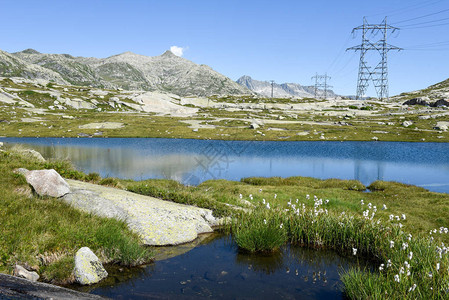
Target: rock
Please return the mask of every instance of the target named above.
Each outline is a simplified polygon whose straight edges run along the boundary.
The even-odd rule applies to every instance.
[[[411,126],[413,123],[414,122],[408,121],[404,121],[402,124],[402,126],[407,127]]]
[[[395,124],[394,122],[387,122],[387,125],[392,126],[396,125]]]
[[[62,118],[65,119],[74,119],[74,117],[69,115],[63,115]]]
[[[431,118],[431,116],[429,115],[426,115],[422,116],[418,116],[418,119],[425,120],[427,120]]]
[[[40,282],[32,282],[25,279],[4,274],[0,274],[0,299],[59,299],[72,300],[89,299],[106,299],[99,296],[79,292],[58,286]]]
[[[3,147],[4,143],[2,142],[0,142],[0,147]]]
[[[103,122],[99,123],[91,123],[83,125],[78,126],[80,130],[81,129],[116,129],[124,127],[124,124],[119,122]]]
[[[109,101],[116,102],[116,103],[120,102],[120,99],[117,97],[111,97],[109,100]]]
[[[250,128],[253,129],[258,129],[260,126],[256,123],[254,122],[250,124]]]
[[[106,271],[96,255],[87,247],[83,247],[76,252],[75,259],[75,263],[74,274],[76,282],[82,285],[88,285],[96,283],[107,277],[108,275],[107,271]]]
[[[449,126],[449,122],[443,121],[439,121],[441,122],[437,122],[436,126],[434,128],[435,130],[446,131],[448,130]]]
[[[40,196],[61,197],[70,192],[69,186],[65,180],[53,169],[48,170],[34,170],[26,172],[25,176],[27,181],[34,189]]]
[[[120,219],[125,221],[130,229],[139,235],[143,244],[159,246],[168,245],[176,245],[192,241],[197,238],[198,234],[204,233],[213,232],[212,227],[220,225],[220,220],[215,219],[211,210],[175,203],[137,194],[122,190],[73,180],[68,180],[72,192],[61,198],[62,200],[76,208],[86,212],[105,217]]]
[[[429,98],[427,97],[419,97],[408,100],[402,104],[404,105],[420,105],[427,106],[429,105],[428,100],[429,102]]]
[[[374,136],[373,138],[372,136],[372,140],[377,141],[379,140],[378,137]]]
[[[20,155],[32,158],[37,160],[41,162],[45,162],[46,161],[40,153],[34,150],[30,149],[18,149],[16,150]]]
[[[36,272],[27,270],[23,267],[19,265],[15,265],[14,272],[14,276],[24,278],[33,282],[35,282],[39,279],[39,275]]]
[[[441,100],[438,100],[430,105],[432,107],[449,107],[449,102],[443,99],[439,99]]]

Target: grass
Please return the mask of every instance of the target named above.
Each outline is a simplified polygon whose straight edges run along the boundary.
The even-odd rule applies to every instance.
[[[38,272],[44,281],[56,283],[68,283],[73,280],[71,272],[73,268],[75,252],[80,248],[86,246],[92,249],[103,262],[130,266],[142,264],[151,261],[152,257],[151,250],[140,245],[140,239],[129,230],[124,222],[100,217],[81,212],[54,198],[33,195],[24,177],[12,171],[17,168],[22,167],[30,169],[54,168],[66,177],[79,179],[85,175],[73,169],[68,162],[40,162],[32,158],[23,156],[13,151],[1,151],[0,156],[0,173],[2,177],[0,184],[0,226],[2,230],[0,237],[0,272],[11,273],[13,268],[16,263],[29,265]]]
[[[376,217],[377,208],[370,203],[361,202],[363,215],[332,211],[329,205],[332,201],[320,199],[315,195],[313,208],[306,207],[304,203],[297,201],[288,203],[288,209],[264,201],[252,211],[243,213],[235,219],[231,225],[232,236],[240,248],[252,252],[273,252],[287,242],[312,247],[326,247],[348,255],[361,256],[371,259],[378,268],[372,271],[356,268],[345,271],[341,275],[346,295],[353,299],[417,299],[446,299],[449,295],[449,249],[435,241],[433,236],[423,235],[414,236],[402,230],[404,218],[385,220]],[[447,236],[448,228],[442,228],[431,233]]]

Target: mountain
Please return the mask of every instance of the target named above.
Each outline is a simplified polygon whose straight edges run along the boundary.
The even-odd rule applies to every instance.
[[[223,95],[251,94],[250,91],[206,65],[198,65],[184,58],[179,57],[168,51],[159,56],[151,57],[128,52],[105,58],[98,58],[74,57],[68,54],[44,54],[32,49],[27,49],[21,52],[11,53],[0,51],[0,76],[9,77],[22,77],[30,79],[41,78],[54,81],[58,83],[105,88],[120,88],[131,90],[163,91],[183,96],[193,95],[198,96],[208,96],[216,94]]]
[[[286,83],[280,84],[274,83],[273,90],[273,96],[276,98],[299,97],[315,97],[315,91],[314,86],[303,86],[299,84],[293,83]],[[258,94],[262,95],[266,97],[271,97],[271,83],[268,81],[261,81],[255,80],[250,77],[245,75],[239,78],[236,82],[241,85]],[[336,94],[331,90],[327,90],[327,97],[336,97]],[[324,96],[324,90],[317,89],[317,94],[320,98]]]

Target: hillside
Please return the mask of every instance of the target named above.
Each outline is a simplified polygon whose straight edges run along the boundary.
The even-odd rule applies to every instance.
[[[299,84],[295,83],[284,83],[280,84],[274,83],[273,90],[273,97],[277,98],[300,97],[315,97],[315,91],[314,86],[303,86]],[[263,81],[255,80],[249,76],[245,75],[240,77],[236,82],[254,92],[257,94],[267,97],[271,97],[271,83],[268,81]],[[330,98],[336,97],[335,93],[329,89],[327,92],[327,97]],[[324,97],[324,91],[318,88],[317,93],[317,97]]]
[[[184,96],[194,95],[199,96],[222,95],[247,95],[251,92],[208,66],[196,64],[184,58],[179,57],[168,51],[159,56],[151,57],[128,52],[105,58],[95,58],[75,57],[68,54],[44,54],[32,49],[29,49],[11,54],[0,50],[0,76],[7,77],[23,77],[29,79],[45,79],[61,84],[69,84],[81,86],[88,86],[113,89],[120,88],[128,90],[162,91]]]

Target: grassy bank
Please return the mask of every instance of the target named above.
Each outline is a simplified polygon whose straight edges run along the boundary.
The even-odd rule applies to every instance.
[[[449,241],[447,230],[449,219],[447,212],[449,208],[449,195],[431,192],[421,188],[398,183],[377,181],[367,188],[372,192],[366,193],[366,187],[356,180],[322,180],[300,177],[288,178],[247,178],[239,182],[220,180],[207,181],[196,187],[188,187],[162,180],[128,184],[134,191],[150,195],[160,195],[161,191],[154,186],[165,186],[162,193],[170,193],[174,200],[189,195],[201,195],[210,201],[225,202],[253,208],[249,211],[233,212],[235,217],[229,229],[234,239],[241,249],[251,252],[268,252],[275,251],[287,242],[306,246],[331,248],[346,255],[356,255],[373,260],[376,268],[374,272],[358,269],[353,269],[341,274],[345,292],[351,299],[372,299],[447,299],[449,287],[449,260],[445,246]],[[140,185],[144,185],[147,189],[135,189]]]
[[[22,176],[13,172],[14,168],[43,169],[53,168],[65,177],[122,188],[138,193],[168,200],[212,209],[216,216],[235,216],[229,227],[231,234],[241,249],[252,252],[271,252],[287,243],[318,247],[328,247],[349,255],[369,257],[375,261],[377,271],[351,270],[341,275],[347,295],[352,298],[410,298],[447,298],[449,285],[449,261],[443,243],[449,244],[449,236],[445,228],[449,227],[449,195],[431,192],[421,188],[398,183],[377,181],[367,187],[355,180],[321,180],[307,177],[273,178],[247,178],[240,181],[213,180],[204,182],[197,186],[186,186],[170,180],[153,180],[135,181],[112,178],[101,178],[97,173],[85,174],[77,171],[66,161],[41,162],[31,157],[10,150],[0,152],[0,173],[4,174],[0,184],[0,225],[3,231],[0,242],[0,271],[10,273],[14,263],[27,264],[39,272],[44,280],[61,283],[70,281],[73,264],[73,253],[82,246],[88,246],[105,262],[127,265],[135,265],[151,260],[151,253],[140,245],[137,237],[129,231],[123,222],[101,218],[79,212],[55,199],[38,197],[34,195]]]
[[[152,257],[150,249],[140,246],[138,237],[129,231],[125,223],[116,220],[97,217],[89,214],[83,213],[56,199],[48,197],[40,197],[33,194],[24,177],[12,171],[17,168],[40,169],[55,168],[65,177],[78,178],[89,177],[73,169],[68,162],[41,162],[30,156],[20,154],[14,151],[1,151],[0,156],[0,173],[3,177],[0,181],[0,227],[2,232],[0,236],[0,273],[11,273],[16,263],[27,265],[38,272],[44,281],[56,283],[70,283],[73,279],[71,274],[74,264],[74,254],[80,248],[86,246],[92,249],[102,262],[130,266],[142,264],[150,261]]]

